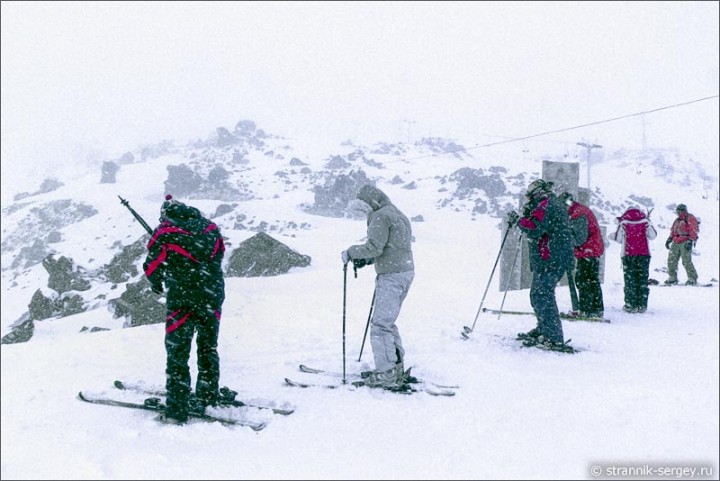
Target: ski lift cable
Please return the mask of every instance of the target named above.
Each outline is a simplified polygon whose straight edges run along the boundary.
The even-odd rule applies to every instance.
[[[498,145],[521,141],[551,134],[569,131],[595,125],[612,122],[619,120],[643,115],[688,105],[712,99],[717,99],[720,95],[711,96],[684,102],[648,110],[588,123],[580,125],[553,130],[516,138],[509,138],[505,140],[479,145],[448,152],[437,153],[433,154],[384,162],[385,163],[391,163],[404,161],[408,162],[433,157],[437,157],[450,154],[454,154],[466,151]]]

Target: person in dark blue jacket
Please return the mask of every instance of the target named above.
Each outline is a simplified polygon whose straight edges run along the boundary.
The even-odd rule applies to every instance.
[[[217,347],[222,305],[225,297],[224,280],[221,265],[225,248],[222,236],[217,225],[202,216],[198,209],[173,200],[168,194],[162,208],[159,226],[155,229],[147,246],[148,252],[143,268],[154,292],[159,294],[163,293],[163,284],[167,291],[166,301],[165,344],[167,357],[166,372],[166,387],[167,391],[166,410],[158,419],[165,422],[180,424],[187,422],[190,406],[191,377],[188,363],[194,335],[197,331],[197,355],[198,375],[196,383],[195,397],[201,408],[218,403],[219,389],[219,358]]]
[[[565,273],[573,267],[574,261],[572,232],[566,207],[552,191],[553,183],[538,179],[530,184],[526,192],[527,202],[523,208],[523,216],[511,211],[508,216],[508,222],[512,225],[516,223],[527,238],[532,276],[530,292],[530,300],[537,319],[537,327],[527,333],[519,334],[518,338],[524,340],[525,345],[543,344],[551,348],[561,348],[564,344],[564,336],[555,294],[556,286]]]

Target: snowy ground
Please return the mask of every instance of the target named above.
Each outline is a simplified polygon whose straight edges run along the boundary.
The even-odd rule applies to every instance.
[[[364,222],[314,217],[315,230],[281,241],[314,259],[311,267],[274,278],[229,278],[220,341],[221,383],[239,391],[241,399],[263,399],[293,405],[297,412],[287,417],[250,412],[252,418],[272,421],[262,432],[198,422],[183,427],[159,425],[149,412],[85,404],[75,399],[79,390],[122,396],[111,387],[114,378],[164,385],[163,327],[159,325],[125,329],[103,308],[69,318],[37,322],[35,336],[28,344],[2,345],[2,479],[591,479],[590,468],[596,464],[712,467],[714,480],[718,471],[718,288],[652,287],[647,314],[624,314],[618,245],[609,248],[604,287],[606,315],[613,323],[564,322],[565,337],[583,351],[573,356],[519,347],[513,336],[534,326],[534,317],[481,314],[469,341],[460,338],[462,327],[473,323],[500,241],[487,242],[495,220],[473,222],[449,213],[414,225],[417,275],[398,322],[412,370],[419,378],[461,385],[455,398],[440,398],[422,394],[408,396],[367,389],[302,389],[285,386],[282,378],[315,379],[313,375],[297,373],[298,363],[339,371],[343,368],[343,274],[339,251],[364,237]],[[374,273],[366,267],[355,278],[348,269],[345,355],[347,373],[373,367],[370,346],[366,344],[361,363],[357,361],[372,294]],[[508,292],[506,309],[529,310],[528,289]],[[502,297],[494,278],[484,306],[499,307]],[[717,264],[704,265],[700,256],[697,264],[704,282],[717,274]],[[664,251],[656,241],[652,269],[664,266]],[[569,310],[568,288],[557,287],[560,309]],[[78,334],[83,326],[115,327],[109,331]]]

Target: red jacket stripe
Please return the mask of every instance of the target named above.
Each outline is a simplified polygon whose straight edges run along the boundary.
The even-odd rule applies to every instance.
[[[185,257],[194,262],[199,262],[197,259],[192,256],[192,254],[180,246],[176,244],[172,244],[168,243],[163,246],[163,248],[167,247],[168,250],[175,252]]]
[[[177,329],[184,324],[191,315],[191,313],[186,314],[185,316],[178,320],[174,320],[174,315],[181,311],[177,311],[166,319],[166,333],[168,334],[172,332]]]
[[[167,252],[165,246],[161,246],[161,251],[157,258],[147,264],[147,267],[145,271],[145,276],[150,277],[161,264],[166,260],[167,256]]]
[[[148,249],[157,241],[160,236],[167,234],[174,234],[174,233],[186,235],[192,235],[192,233],[186,230],[176,226],[170,225],[159,227],[154,233],[148,244]]]

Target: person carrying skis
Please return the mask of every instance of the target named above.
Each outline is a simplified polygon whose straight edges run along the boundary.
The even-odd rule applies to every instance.
[[[677,272],[679,260],[682,259],[682,264],[686,271],[687,277],[686,285],[696,285],[698,276],[692,260],[692,250],[698,238],[699,229],[697,220],[694,215],[689,213],[685,204],[679,204],[676,209],[677,217],[671,227],[669,236],[665,243],[665,247],[669,250],[667,263],[669,276],[664,284],[671,285],[678,284]]]
[[[153,233],[147,246],[148,252],[143,269],[154,293],[163,294],[163,285],[167,288],[165,332],[167,401],[165,412],[158,416],[158,420],[175,424],[181,424],[187,422],[190,405],[191,378],[188,364],[193,336],[197,330],[197,363],[198,369],[193,410],[217,404],[219,395],[219,358],[217,347],[222,305],[225,298],[225,287],[221,266],[225,249],[223,238],[217,225],[202,216],[198,209],[174,200],[168,195],[161,209],[160,223]]]
[[[373,264],[376,272],[374,309],[372,314],[370,336],[375,365],[375,370],[365,374],[364,384],[371,387],[380,387],[388,389],[401,389],[405,383],[404,357],[405,353],[396,323],[400,310],[414,279],[414,263],[411,245],[412,239],[412,231],[409,219],[394,205],[383,191],[371,185],[363,185],[356,197],[370,206],[371,210],[367,219],[367,241],[361,245],[353,245],[342,251],[341,256],[343,264],[358,260],[364,260],[368,264]]]
[[[508,215],[509,226],[516,224],[527,237],[529,246],[530,266],[532,277],[530,292],[530,300],[537,319],[537,327],[527,333],[522,333],[517,336],[527,347],[540,344],[549,349],[566,351],[573,348],[564,344],[564,336],[555,294],[557,284],[563,276],[573,265],[573,246],[568,213],[563,203],[552,191],[553,183],[538,178],[527,187],[526,195],[527,201],[523,208],[522,217],[512,210]]]
[[[590,208],[574,200],[572,193],[566,192],[560,196],[567,207],[570,218],[570,224],[574,242],[574,255],[576,260],[575,273],[575,281],[578,291],[578,315],[585,317],[597,317],[602,318],[604,314],[603,294],[600,282],[600,258],[604,252],[604,244],[601,230],[596,217]]]
[[[622,244],[622,262],[624,277],[624,303],[623,310],[630,313],[644,313],[647,309],[649,293],[648,281],[649,275],[649,266],[651,257],[648,240],[656,239],[657,233],[649,218],[640,209],[632,207],[626,210],[621,216],[616,218],[617,229],[609,238]]]

